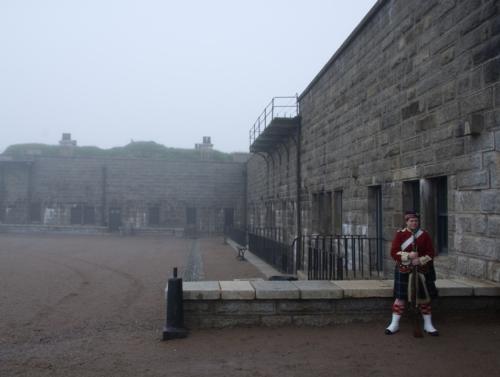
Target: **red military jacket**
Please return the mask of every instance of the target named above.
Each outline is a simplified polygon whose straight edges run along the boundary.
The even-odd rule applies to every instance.
[[[409,229],[405,228],[398,231],[393,239],[391,249],[391,257],[397,262],[401,272],[408,272],[410,269],[410,264],[403,252],[409,252],[413,251],[412,238],[413,237],[412,233]],[[421,260],[425,261],[424,266],[429,262],[432,263],[435,253],[431,238],[426,231],[419,229],[416,234],[416,249],[419,257],[429,257]]]

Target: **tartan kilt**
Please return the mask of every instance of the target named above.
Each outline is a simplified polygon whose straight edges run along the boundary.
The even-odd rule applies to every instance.
[[[398,265],[396,265],[394,275],[394,298],[396,298],[404,300],[408,300],[408,282],[410,273],[400,272]],[[438,291],[435,285],[435,273],[432,265],[428,272],[424,273],[425,279],[425,283],[428,291],[431,298],[436,298],[438,295]],[[424,291],[423,287],[420,281],[420,289],[419,287],[420,298],[425,298]]]

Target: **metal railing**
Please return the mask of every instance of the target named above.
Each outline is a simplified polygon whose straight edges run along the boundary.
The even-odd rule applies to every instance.
[[[381,244],[379,238],[373,238],[361,235],[312,235],[300,237],[301,247],[298,249],[302,251],[297,257],[297,268],[307,272],[308,279],[313,280],[332,280],[365,279],[371,278],[375,276],[380,277],[383,273]],[[294,242],[298,242],[297,238]]]
[[[296,239],[290,244],[284,243],[281,228],[254,228],[248,231],[248,238],[245,231],[237,229],[228,229],[225,235],[244,247],[248,239],[248,249],[254,254],[283,273],[294,275],[300,270],[307,274],[308,280],[337,280],[381,278],[383,274],[383,251],[381,239],[362,235],[306,235]]]
[[[270,124],[273,119],[278,117],[285,118],[291,118],[296,117],[299,113],[299,104],[297,96],[281,96],[277,97],[273,97],[269,104],[264,109],[255,122],[249,132],[249,144],[251,145],[266,128]]]
[[[274,267],[282,273],[294,275],[296,274],[296,265],[294,259],[294,248],[289,245],[255,233],[248,232],[249,250],[263,260]]]

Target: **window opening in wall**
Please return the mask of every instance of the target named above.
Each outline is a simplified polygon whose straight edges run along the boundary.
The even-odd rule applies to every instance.
[[[84,207],[83,216],[83,224],[87,225],[91,225],[95,224],[95,208],[92,206],[86,206]]]
[[[384,253],[382,252],[383,248],[383,244],[382,203],[382,190],[381,186],[373,186],[369,187],[368,196],[369,212],[369,236],[375,238],[376,255],[379,257],[373,262],[377,263],[377,270],[382,270]]]
[[[73,225],[81,225],[82,223],[82,217],[83,215],[82,206],[76,204],[71,207],[70,218],[70,223]]]
[[[109,227],[111,231],[118,231],[120,228],[122,224],[121,217],[121,208],[117,207],[111,207],[109,210]]]
[[[312,224],[313,232],[319,234],[331,234],[332,228],[332,192],[321,192],[312,195]]]
[[[420,213],[420,184],[419,180],[415,180],[411,181],[403,182],[403,211],[407,211],[411,210]]]
[[[332,230],[332,192],[326,192],[321,194],[320,211],[320,232],[323,234],[330,234]]]
[[[152,206],[148,208],[148,225],[153,226],[161,225],[160,224],[160,210],[159,206]]]
[[[342,234],[342,190],[337,190],[333,192],[333,232],[336,234]]]
[[[437,221],[437,245],[439,254],[448,254],[448,220],[447,197],[447,177],[440,177],[435,179],[435,182],[437,194],[436,212],[437,216],[436,223]]]
[[[232,208],[225,208],[224,211],[224,229],[229,229],[233,227],[234,223],[234,209]]]
[[[312,213],[311,219],[312,223],[312,232],[315,233],[319,233],[319,194],[312,194],[312,209],[311,207]]]
[[[190,225],[196,225],[196,208],[191,207],[187,207],[189,208],[186,208],[186,216],[187,224]]]
[[[448,219],[447,192],[448,188],[446,175],[445,176],[422,180],[422,221],[423,226],[430,234],[436,247],[436,252],[441,255],[444,255],[448,253]]]
[[[41,222],[41,204],[37,202],[38,203],[31,203],[30,206],[30,222],[34,223],[38,223]]]
[[[342,218],[343,214],[342,213],[342,197],[343,191],[341,190],[335,190],[333,196],[333,224],[334,232],[337,236],[342,234],[342,224],[343,220]]]

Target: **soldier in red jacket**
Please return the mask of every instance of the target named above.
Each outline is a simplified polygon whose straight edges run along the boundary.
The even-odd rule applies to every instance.
[[[395,300],[392,307],[392,320],[389,326],[385,329],[385,334],[390,335],[396,333],[399,329],[399,322],[408,298],[408,284],[409,276],[412,266],[418,266],[418,270],[425,279],[425,284],[421,284],[419,290],[421,294],[417,302],[424,319],[424,330],[432,336],[438,336],[439,334],[432,324],[430,299],[437,296],[437,290],[435,284],[435,274],[433,264],[435,253],[431,238],[427,232],[419,228],[420,224],[418,215],[414,212],[406,212],[405,217],[406,227],[397,232],[392,243],[391,250],[391,255],[396,263],[394,277],[394,294]]]

